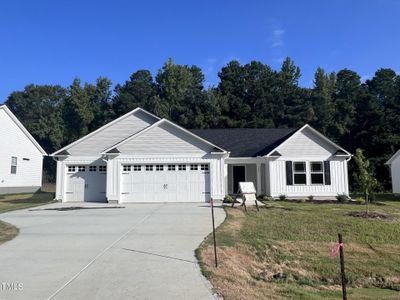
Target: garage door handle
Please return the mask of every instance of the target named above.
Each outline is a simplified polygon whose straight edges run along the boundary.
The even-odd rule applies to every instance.
[[[163,188],[164,186],[164,189],[167,189],[168,188],[168,184],[164,184]]]

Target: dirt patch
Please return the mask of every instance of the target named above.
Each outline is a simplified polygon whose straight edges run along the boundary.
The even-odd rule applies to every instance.
[[[0,244],[1,244],[12,239],[19,234],[19,229],[13,225],[2,221],[0,221]]]
[[[368,213],[364,211],[363,212],[357,211],[352,211],[354,212],[349,212],[347,215],[354,217],[369,219],[386,220],[395,220],[396,218],[395,216],[387,214],[385,214],[377,212],[370,212]]]

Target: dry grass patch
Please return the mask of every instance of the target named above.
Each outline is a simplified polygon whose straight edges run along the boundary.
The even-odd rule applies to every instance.
[[[335,245],[338,232],[343,232],[345,241],[346,269],[349,282],[349,296],[353,299],[374,299],[382,297],[388,299],[400,299],[400,223],[384,220],[369,220],[347,216],[348,212],[354,210],[354,206],[343,204],[316,205],[311,203],[287,203],[282,202],[269,205],[258,213],[252,208],[247,214],[240,208],[226,208],[227,218],[217,231],[218,255],[219,266],[215,269],[213,249],[210,238],[203,243],[198,253],[203,272],[211,281],[217,293],[228,299],[281,299],[285,298],[306,299],[340,299],[340,276],[338,258],[330,259],[330,250]],[[400,203],[389,203],[384,207],[378,209],[385,213],[400,213]]]
[[[12,239],[16,236],[17,236],[19,232],[18,228],[14,226],[11,224],[1,221],[0,222],[0,244],[1,244]]]

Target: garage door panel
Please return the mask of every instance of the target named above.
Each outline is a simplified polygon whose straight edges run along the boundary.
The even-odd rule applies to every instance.
[[[66,182],[66,186],[65,201],[70,202],[80,202],[84,201],[91,202],[106,202],[106,172],[100,172],[99,166],[75,165],[67,166]]]
[[[161,170],[154,165],[141,165],[141,171],[133,171],[133,164],[129,175],[123,174],[121,186],[121,198],[122,202],[206,202],[209,198],[209,174],[200,168],[200,163],[197,169],[191,169],[190,165],[184,165],[180,164],[172,165],[165,164]],[[127,166],[125,169],[129,169]]]

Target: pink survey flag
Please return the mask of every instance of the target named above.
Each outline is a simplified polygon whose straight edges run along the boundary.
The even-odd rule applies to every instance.
[[[337,243],[331,250],[331,255],[330,253],[331,258],[333,258],[338,254],[341,247],[343,247],[343,243]]]

